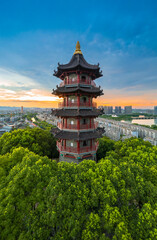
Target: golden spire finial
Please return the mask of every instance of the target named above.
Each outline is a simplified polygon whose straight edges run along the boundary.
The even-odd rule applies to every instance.
[[[74,54],[82,54],[82,53],[80,49],[80,45],[79,41],[77,41],[75,53],[74,51]]]

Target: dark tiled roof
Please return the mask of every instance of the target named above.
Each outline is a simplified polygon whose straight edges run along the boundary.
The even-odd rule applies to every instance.
[[[78,117],[76,116],[85,117],[96,117],[102,114],[102,111],[99,109],[94,108],[92,109],[77,109],[79,110],[75,109],[58,109],[52,110],[52,114],[59,117]]]
[[[54,76],[59,77],[60,77],[60,75],[64,72],[72,70],[89,70],[95,74],[96,78],[100,77],[102,76],[102,72],[100,70],[99,64],[95,65],[92,65],[88,63],[87,62],[84,58],[82,54],[74,54],[71,59],[69,63],[67,64],[58,64],[58,66],[57,71],[54,71]]]
[[[82,94],[82,92],[96,95],[97,96],[103,95],[103,90],[98,87],[91,86],[87,87],[83,87],[79,85],[78,86],[70,87],[62,86],[64,87],[58,87],[57,85],[57,89],[54,90],[54,88],[52,94],[57,95],[61,95],[65,93],[77,93],[75,92],[79,93],[81,92]]]
[[[52,131],[52,134],[56,137],[54,138],[61,139],[65,139],[70,140],[70,139],[83,141],[84,140],[94,139],[102,137],[102,135],[104,132],[105,131],[104,128],[97,128],[96,130],[85,132],[80,132],[64,131],[57,128],[52,128],[51,133]]]

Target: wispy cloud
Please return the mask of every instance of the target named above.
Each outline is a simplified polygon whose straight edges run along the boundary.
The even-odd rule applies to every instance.
[[[43,88],[42,84],[41,84],[37,82],[33,79],[24,75],[21,74],[13,70],[9,69],[0,68],[0,99],[6,101],[4,100],[31,101],[57,101],[58,99],[57,97],[53,96],[52,96],[51,92],[49,92]]]
[[[36,85],[35,81],[32,79],[19,73],[15,71],[10,69],[0,68],[0,87],[15,87],[23,89],[21,88],[26,87],[32,87]]]

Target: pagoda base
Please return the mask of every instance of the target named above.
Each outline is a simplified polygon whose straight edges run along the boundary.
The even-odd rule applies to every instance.
[[[96,153],[91,153],[84,155],[81,156],[80,154],[79,156],[77,155],[78,156],[71,154],[64,154],[60,153],[59,160],[59,162],[63,161],[66,162],[73,163],[71,162],[76,163],[78,164],[84,160],[92,160],[96,161]]]

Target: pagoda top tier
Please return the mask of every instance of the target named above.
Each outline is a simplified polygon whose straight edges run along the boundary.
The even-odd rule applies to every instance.
[[[100,71],[100,69],[99,64],[95,65],[92,65],[88,63],[87,62],[84,58],[82,53],[80,49],[80,45],[79,42],[77,42],[76,47],[76,49],[69,63],[67,64],[62,64],[62,65],[58,63],[57,71],[54,71],[54,76],[58,77],[60,78],[62,74],[69,72],[82,71],[92,73],[90,74],[94,75],[94,78],[98,78],[102,76],[102,71]]]

